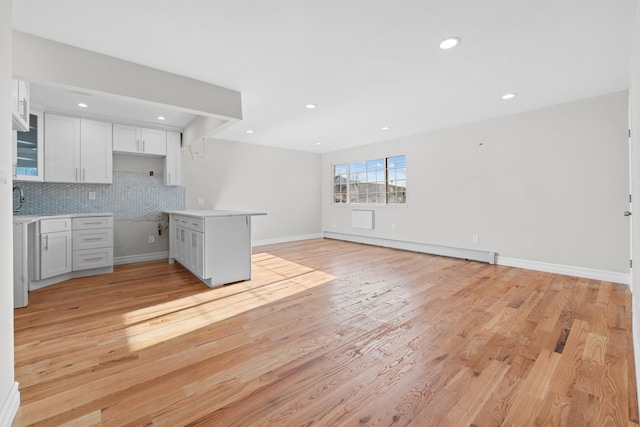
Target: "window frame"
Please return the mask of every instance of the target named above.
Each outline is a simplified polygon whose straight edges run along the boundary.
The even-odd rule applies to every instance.
[[[401,154],[387,155],[379,157],[370,157],[364,160],[354,160],[332,163],[331,168],[332,189],[331,196],[331,205],[340,206],[350,206],[389,207],[405,207],[407,204],[406,200],[407,186],[406,170],[407,168],[407,155],[403,153]],[[365,167],[364,172],[359,170],[352,172],[351,165],[360,164],[368,165],[371,162],[380,161],[381,159],[384,164],[383,170],[384,178],[384,182],[375,181],[376,184],[380,184],[384,186],[384,202],[352,201],[352,175],[359,174],[367,175],[368,171]],[[389,158],[404,157],[404,176],[402,180],[405,184],[403,194],[404,202],[401,203],[395,202],[390,203],[390,188],[392,180],[390,180]],[[336,183],[337,176],[345,177],[346,182]],[[338,167],[343,174],[335,174]],[[370,197],[365,191],[365,201]],[[340,186],[340,192],[336,191],[338,186]],[[368,179],[363,184],[370,183]],[[379,194],[382,192],[375,192],[372,194]],[[336,198],[337,194],[341,196]]]

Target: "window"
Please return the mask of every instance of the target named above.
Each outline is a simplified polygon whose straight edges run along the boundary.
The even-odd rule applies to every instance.
[[[367,204],[400,205],[406,204],[406,155],[398,156],[333,165],[333,204]]]

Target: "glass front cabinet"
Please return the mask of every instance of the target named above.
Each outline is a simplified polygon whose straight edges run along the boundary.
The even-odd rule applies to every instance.
[[[14,180],[21,181],[43,181],[44,177],[43,138],[44,117],[42,112],[32,110],[30,113],[29,128],[28,132],[15,131],[15,136],[14,153]]]

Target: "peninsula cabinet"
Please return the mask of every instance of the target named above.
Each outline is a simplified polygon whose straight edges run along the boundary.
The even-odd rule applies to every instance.
[[[215,210],[189,210],[169,212],[170,221],[170,263],[177,261],[209,287],[213,287],[251,279],[251,217],[257,215],[266,215],[262,213]]]
[[[118,153],[139,154],[143,155],[164,156],[167,154],[167,132],[163,130],[153,129],[121,124],[114,124],[113,145],[113,152]]]
[[[92,183],[112,183],[112,123],[45,113],[44,145],[45,149],[44,170],[45,182]]]

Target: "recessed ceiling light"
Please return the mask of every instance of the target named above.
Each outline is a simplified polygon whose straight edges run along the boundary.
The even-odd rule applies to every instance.
[[[462,40],[458,37],[450,37],[445,39],[439,44],[439,48],[443,50],[447,50],[456,47],[461,41]]]
[[[515,93],[507,93],[503,95],[502,95],[501,99],[506,100],[512,99],[516,97],[518,95]]]
[[[322,142],[316,142],[317,147],[318,146],[322,145]]]
[[[163,116],[158,116],[157,119],[163,121],[165,120],[165,117]]]
[[[391,128],[389,126],[385,126],[380,129],[382,130],[388,130]]]
[[[318,106],[315,104],[307,104],[306,103],[305,108],[310,109],[314,109]]]
[[[82,108],[88,108],[88,105],[85,103],[78,103],[77,105]]]
[[[252,134],[255,132],[252,130],[246,130],[245,132],[248,134]]]

